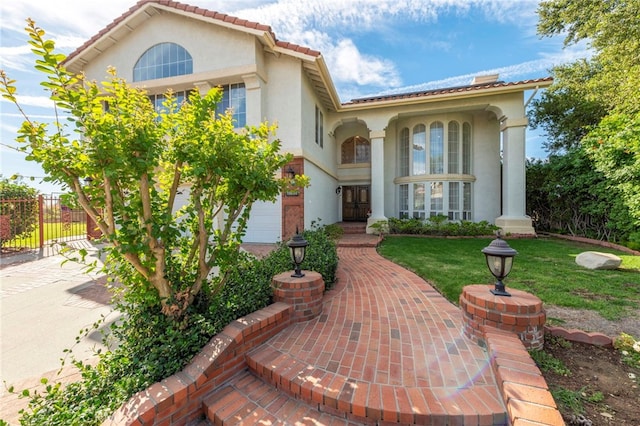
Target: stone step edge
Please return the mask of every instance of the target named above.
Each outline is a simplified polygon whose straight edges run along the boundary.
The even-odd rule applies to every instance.
[[[506,424],[507,414],[503,401],[492,398],[492,392],[495,388],[495,384],[481,385],[468,388],[455,390],[440,388],[436,389],[374,384],[353,379],[304,363],[292,356],[267,345],[263,346],[247,354],[247,363],[250,371],[263,380],[286,394],[311,404],[318,404],[325,410],[352,420],[359,420],[363,422],[397,422],[405,424],[463,424],[467,425]]]

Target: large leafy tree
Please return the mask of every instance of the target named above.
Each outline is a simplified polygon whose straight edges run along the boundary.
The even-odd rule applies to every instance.
[[[538,11],[539,16],[538,33],[543,36],[564,35],[565,45],[586,41],[593,50],[594,54],[590,61],[590,68],[594,70],[584,82],[583,90],[589,100],[595,100],[603,104],[607,110],[614,109],[620,112],[633,113],[640,110],[640,100],[638,90],[638,81],[640,81],[640,19],[640,0],[547,0],[540,3]],[[572,81],[561,76],[561,84],[569,86]],[[571,65],[575,67],[580,66],[580,61]]]
[[[586,41],[593,51],[591,59],[579,61],[553,69],[554,84],[541,100],[533,104],[532,123],[543,127],[551,138],[547,146],[553,153],[579,146],[585,151],[595,166],[618,191],[635,222],[636,229],[640,228],[640,168],[638,139],[640,122],[638,118],[640,107],[640,0],[600,0],[588,2],[580,0],[549,0],[540,2],[538,11],[540,18],[537,31],[543,36],[564,35],[566,45]]]
[[[593,167],[593,163],[584,150],[579,147],[567,151],[562,155],[552,155],[546,160],[530,161],[527,165],[527,210],[538,230],[564,233],[612,241],[618,241],[626,238],[633,229],[632,221],[628,214],[628,210],[622,201],[620,192],[616,188],[612,188],[607,178]]]
[[[160,307],[165,314],[179,319],[201,291],[219,292],[236,257],[253,203],[258,200],[274,200],[286,183],[276,173],[292,158],[279,153],[280,143],[272,138],[276,127],[265,124],[235,132],[231,116],[216,114],[216,106],[222,96],[217,88],[204,95],[195,90],[181,106],[169,92],[163,110],[156,111],[143,90],[131,87],[111,69],[107,81],[99,83],[68,71],[64,65],[65,55],[55,53],[53,41],[45,39],[45,32],[29,19],[27,30],[33,52],[37,55],[36,68],[47,76],[42,84],[48,91],[60,118],[51,125],[34,121],[26,116],[17,138],[29,159],[39,162],[52,180],[69,187],[110,244],[108,248],[107,271],[124,284],[132,301]],[[14,82],[1,72],[3,97],[20,107]],[[182,191],[188,191],[188,203],[180,207],[175,200]]]

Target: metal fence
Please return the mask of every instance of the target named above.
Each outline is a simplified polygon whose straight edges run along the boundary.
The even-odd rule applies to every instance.
[[[80,240],[87,239],[89,227],[86,213],[81,209],[73,209],[63,203],[59,197],[53,196],[40,195],[36,198],[30,199],[0,199],[0,239],[3,254],[36,249],[53,249],[63,243]]]

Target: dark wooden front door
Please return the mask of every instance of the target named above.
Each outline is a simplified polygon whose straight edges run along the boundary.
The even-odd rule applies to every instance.
[[[368,217],[368,213],[370,210],[370,186],[360,185],[362,186],[343,186],[343,195],[342,199],[343,221],[366,221]]]

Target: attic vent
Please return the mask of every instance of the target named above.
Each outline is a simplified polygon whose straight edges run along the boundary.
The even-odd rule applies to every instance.
[[[497,81],[499,77],[499,74],[491,74],[487,75],[482,75],[476,76],[473,78],[472,85],[481,84],[492,83]]]

